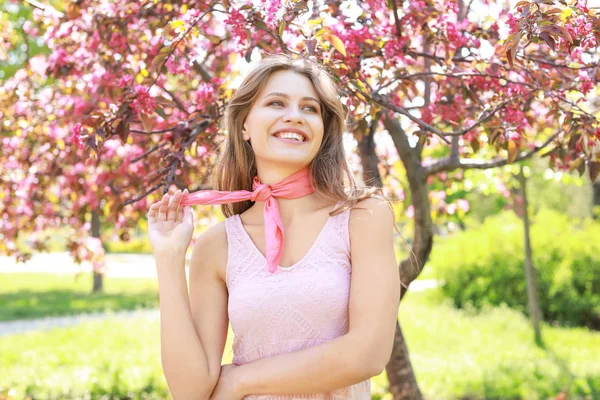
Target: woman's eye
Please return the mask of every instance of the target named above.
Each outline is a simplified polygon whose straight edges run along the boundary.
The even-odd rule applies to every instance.
[[[280,101],[273,101],[267,104],[270,105],[278,104],[282,106],[283,106],[283,103]],[[302,108],[309,108],[314,112],[318,112],[317,108],[313,106],[306,106]]]

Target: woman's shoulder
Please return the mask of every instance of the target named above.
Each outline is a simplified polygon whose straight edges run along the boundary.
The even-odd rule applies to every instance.
[[[383,197],[378,195],[375,195],[368,198],[360,200],[351,208],[350,217],[350,227],[358,231],[372,224],[393,224],[395,219],[393,209],[388,200]]]
[[[353,210],[360,210],[372,212],[380,212],[391,209],[391,204],[387,199],[380,195],[375,194],[371,196],[360,200],[355,203],[351,208]]]

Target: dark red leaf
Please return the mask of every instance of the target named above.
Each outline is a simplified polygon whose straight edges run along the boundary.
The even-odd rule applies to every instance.
[[[121,120],[117,127],[117,134],[120,138],[124,145],[127,141],[128,136],[129,134],[129,124],[126,120]]]
[[[544,40],[554,51],[555,49],[555,42],[554,38],[547,32],[545,31],[540,33],[540,38]]]
[[[507,57],[510,67],[513,68],[514,66],[514,62],[516,54],[517,46],[513,46],[515,47],[511,47],[507,52]]]

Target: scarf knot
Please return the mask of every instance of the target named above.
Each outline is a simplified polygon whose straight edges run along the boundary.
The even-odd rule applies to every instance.
[[[272,191],[270,186],[266,184],[261,183],[258,177],[254,177],[253,182],[253,191],[250,198],[252,202],[260,201],[261,202],[265,202],[272,195]]]

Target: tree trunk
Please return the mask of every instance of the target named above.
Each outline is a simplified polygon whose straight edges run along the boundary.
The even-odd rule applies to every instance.
[[[592,214],[594,219],[600,219],[600,178],[598,178],[593,184],[593,207]]]
[[[400,262],[401,300],[406,292],[402,287],[407,286],[418,276],[429,256],[433,243],[433,223],[431,218],[426,177],[421,162],[419,148],[411,148],[407,137],[398,120],[393,118],[384,117],[383,122],[392,138],[394,145],[405,168],[410,187],[411,201],[414,211],[414,237],[409,257]],[[393,395],[393,400],[419,400],[423,398],[418,386],[409,357],[407,347],[399,323],[397,323],[392,355],[386,367],[386,371],[389,381],[389,390]]]
[[[407,347],[398,321],[397,320],[392,355],[386,367],[386,372],[390,384],[388,390],[393,395],[393,399],[423,399],[415,377],[410,361]]]
[[[408,349],[398,321],[396,321],[396,331],[392,353],[390,360],[386,366],[386,372],[389,382],[389,392],[393,394],[395,400],[402,399],[420,400],[422,397],[413,371],[408,352]],[[374,134],[377,125],[379,121],[375,120],[371,122],[370,126],[364,121],[359,122],[354,133],[359,142],[358,148],[363,170],[363,181],[367,184],[374,186],[383,187],[382,179],[379,173],[378,164],[379,160],[375,151]],[[399,267],[401,270],[409,268],[411,264],[411,260],[404,260]],[[408,285],[410,277],[409,275],[404,283]],[[400,291],[403,297],[404,291]]]
[[[355,136],[359,137],[358,146],[358,150],[361,161],[363,180],[366,185],[371,186],[382,187],[383,185],[381,176],[378,167],[380,162],[375,150],[374,135],[378,121],[376,118],[368,127],[365,120],[359,121],[358,126],[355,132]]]
[[[92,210],[91,223],[92,237],[100,238],[100,220],[98,212],[96,209]],[[92,292],[99,292],[103,291],[103,275],[99,273],[94,270],[93,273],[93,288]]]
[[[532,252],[530,240],[530,224],[528,214],[528,203],[526,187],[526,179],[523,173],[523,169],[521,165],[518,176],[523,202],[523,210],[524,240],[524,249],[525,261],[524,265],[527,288],[528,302],[529,312],[531,321],[534,328],[535,338],[536,343],[541,344],[542,340],[540,325],[541,317],[541,311],[539,303],[537,283],[536,282],[536,272],[532,260]]]

